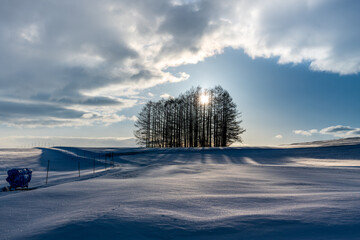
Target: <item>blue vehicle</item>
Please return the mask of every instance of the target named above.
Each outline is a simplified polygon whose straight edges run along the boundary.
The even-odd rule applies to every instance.
[[[32,174],[32,170],[28,168],[17,169],[13,168],[15,169],[8,170],[8,176],[6,179],[6,181],[10,184],[10,188],[12,189],[21,188],[28,188],[29,183],[31,180]]]

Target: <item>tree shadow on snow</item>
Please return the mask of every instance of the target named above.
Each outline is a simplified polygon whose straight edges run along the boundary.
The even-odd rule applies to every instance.
[[[348,224],[330,225],[318,223],[307,223],[297,220],[279,220],[267,218],[262,218],[261,216],[249,217],[238,219],[231,219],[228,225],[220,222],[204,223],[195,223],[184,221],[178,222],[174,219],[164,216],[164,219],[157,219],[150,223],[149,222],[127,221],[123,219],[109,218],[104,217],[88,221],[84,221],[72,222],[65,225],[31,237],[26,239],[34,240],[57,239],[81,239],[94,240],[101,239],[105,240],[110,239],[198,239],[246,239],[253,240],[276,239],[280,240],[291,239],[297,240],[304,239],[360,239],[360,224]]]

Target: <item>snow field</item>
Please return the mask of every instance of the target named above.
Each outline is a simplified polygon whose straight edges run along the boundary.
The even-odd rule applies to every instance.
[[[155,150],[133,149],[89,149],[65,148],[18,150],[0,150],[1,185],[5,185],[4,170],[13,166],[33,167],[34,172],[34,182],[30,186],[42,186],[34,191],[0,193],[0,228],[2,232],[0,239],[118,239],[360,239],[360,149],[358,145],[344,146],[289,148],[184,149]],[[92,154],[103,153],[114,150],[117,167],[104,171],[101,159],[96,162],[98,166],[96,174],[92,174]],[[50,172],[49,185],[44,187],[43,180],[46,169],[43,164],[49,157],[53,163],[53,172]],[[77,178],[77,162],[80,155],[84,176]]]

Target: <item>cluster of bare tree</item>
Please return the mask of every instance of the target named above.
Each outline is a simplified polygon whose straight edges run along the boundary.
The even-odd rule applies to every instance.
[[[177,98],[163,99],[157,102],[150,101],[143,107],[134,126],[138,129],[134,132],[138,144],[148,147],[220,147],[229,146],[235,142],[241,142],[241,135],[245,130],[240,127],[241,120],[239,120],[240,114],[237,110],[236,106],[228,92],[218,85],[215,88],[202,90],[200,87],[194,88],[181,95]]]

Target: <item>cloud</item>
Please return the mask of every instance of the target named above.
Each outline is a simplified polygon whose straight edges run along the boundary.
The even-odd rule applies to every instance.
[[[20,100],[24,102],[33,101],[64,109],[64,113],[69,113],[71,109],[80,113],[77,119],[81,119],[83,113],[90,112],[95,115],[111,116],[124,108],[134,106],[138,101],[124,103],[127,97],[134,97],[142,90],[161,84],[183,81],[190,77],[187,73],[170,73],[167,68],[201,61],[208,57],[222,53],[225,48],[244,49],[249,56],[266,58],[277,57],[279,64],[307,62],[311,69],[317,71],[327,71],[342,74],[351,74],[360,72],[360,47],[357,40],[360,36],[360,30],[353,25],[360,20],[359,10],[360,4],[356,1],[345,2],[338,0],[331,1],[315,0],[284,0],[268,1],[264,0],[244,1],[232,0],[226,1],[200,0],[196,1],[180,0],[173,1],[163,0],[154,1],[150,4],[144,0],[107,0],[101,1],[89,0],[66,1],[35,1],[30,2],[6,1],[0,9],[0,98],[12,102]],[[54,117],[60,121],[54,111],[53,117],[44,112],[39,112],[38,118]],[[62,121],[70,123],[73,119],[65,117]]]
[[[338,126],[333,126],[322,129],[320,131],[321,134],[332,134],[343,133],[350,132],[354,130],[355,130],[355,129],[349,126],[336,125]]]
[[[47,147],[58,146],[91,147],[136,147],[135,138],[125,138],[109,137],[78,137],[56,136],[9,136],[7,137],[0,137],[0,142],[1,146],[6,147],[27,147],[25,148],[34,147]]]
[[[173,97],[169,94],[167,93],[165,93],[161,95],[160,94],[160,98],[165,98],[165,99]]]
[[[133,121],[134,121],[134,122],[138,120],[138,117],[134,115],[133,116],[128,118],[128,120]]]
[[[27,41],[31,43],[35,43],[35,42],[39,41],[39,35],[38,26],[34,24],[31,24],[23,29],[20,33],[20,37]]]
[[[274,137],[277,139],[282,139],[284,137],[280,134],[279,134]]]
[[[323,134],[332,135],[336,137],[359,137],[360,135],[360,128],[355,128],[348,126],[339,125],[335,126],[331,126],[320,130],[320,133]]]
[[[0,100],[0,122],[5,125],[15,127],[27,127],[31,128],[42,127],[60,127],[87,126],[99,124],[106,125],[127,120],[134,121],[134,116],[130,117],[119,115],[116,112],[117,108],[112,110],[102,106],[96,106],[90,111],[81,108],[81,106],[77,108],[75,106],[67,107],[60,105],[46,103],[30,102],[23,102],[4,101]]]
[[[311,136],[315,133],[325,135],[331,135],[335,137],[356,137],[360,136],[360,128],[354,128],[349,126],[337,125],[336,126],[332,126],[319,130],[315,129],[309,130],[294,130],[293,132],[296,134],[307,136]]]
[[[295,130],[293,131],[295,134],[307,136],[312,136],[314,133],[318,133],[318,130],[316,129],[313,129],[309,130]]]
[[[0,110],[1,108],[0,117],[4,120],[10,118],[19,118],[27,116],[48,116],[70,118],[80,118],[84,113],[80,111],[69,109],[48,104],[37,103],[37,104],[32,103],[16,102],[4,101],[0,101]]]

